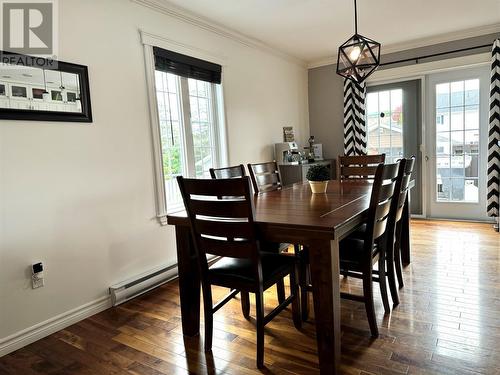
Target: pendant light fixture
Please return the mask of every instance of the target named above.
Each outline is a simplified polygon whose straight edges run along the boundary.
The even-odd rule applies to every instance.
[[[354,0],[355,20],[355,34],[339,47],[337,63],[337,74],[349,79],[359,84],[363,81],[376,70],[380,63],[380,43],[358,34],[357,15],[357,2]]]

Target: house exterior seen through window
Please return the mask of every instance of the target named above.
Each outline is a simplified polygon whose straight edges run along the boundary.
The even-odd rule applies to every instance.
[[[480,123],[479,112],[479,79],[472,79],[463,81],[447,82],[436,85],[436,182],[437,200],[441,202],[452,201],[477,202],[479,198],[479,174],[478,176]]]
[[[220,161],[220,135],[218,107],[217,102],[221,96],[220,85],[190,78],[182,77],[156,69],[155,74],[155,83],[161,139],[161,146],[166,199],[169,211],[182,206],[182,200],[176,179],[180,175],[199,178],[209,178],[209,168],[218,166]]]
[[[403,114],[403,93],[402,89],[391,90],[368,93],[366,98],[367,126],[367,154],[386,154],[386,162],[391,163],[403,157],[403,125],[404,121]]]

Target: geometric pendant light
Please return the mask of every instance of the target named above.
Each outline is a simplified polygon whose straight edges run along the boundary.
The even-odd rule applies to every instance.
[[[357,7],[356,0],[354,0],[355,14],[355,34],[339,47],[337,63],[337,74],[349,79],[359,84],[362,82],[371,74],[376,70],[380,63],[380,43],[358,34],[357,15]]]

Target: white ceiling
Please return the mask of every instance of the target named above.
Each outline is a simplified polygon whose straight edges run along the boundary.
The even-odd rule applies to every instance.
[[[351,36],[354,30],[353,16],[354,12],[353,0],[161,0],[167,5],[173,5],[212,22],[258,40],[281,51],[305,61],[311,62],[330,57],[336,54],[337,47]],[[496,24],[500,26],[500,0],[358,0],[359,33],[376,40],[386,46],[487,26]]]

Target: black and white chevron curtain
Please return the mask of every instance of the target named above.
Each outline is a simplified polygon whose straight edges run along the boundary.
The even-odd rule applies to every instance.
[[[499,144],[500,140],[500,38],[493,43],[492,52],[491,75],[490,100],[489,125],[488,154],[488,161],[487,206],[488,216],[493,217],[499,217],[499,202],[500,168],[500,148]]]
[[[344,154],[349,156],[358,155],[366,155],[367,139],[365,117],[365,105],[366,87],[364,83],[360,85],[350,80],[345,79],[344,84]]]

